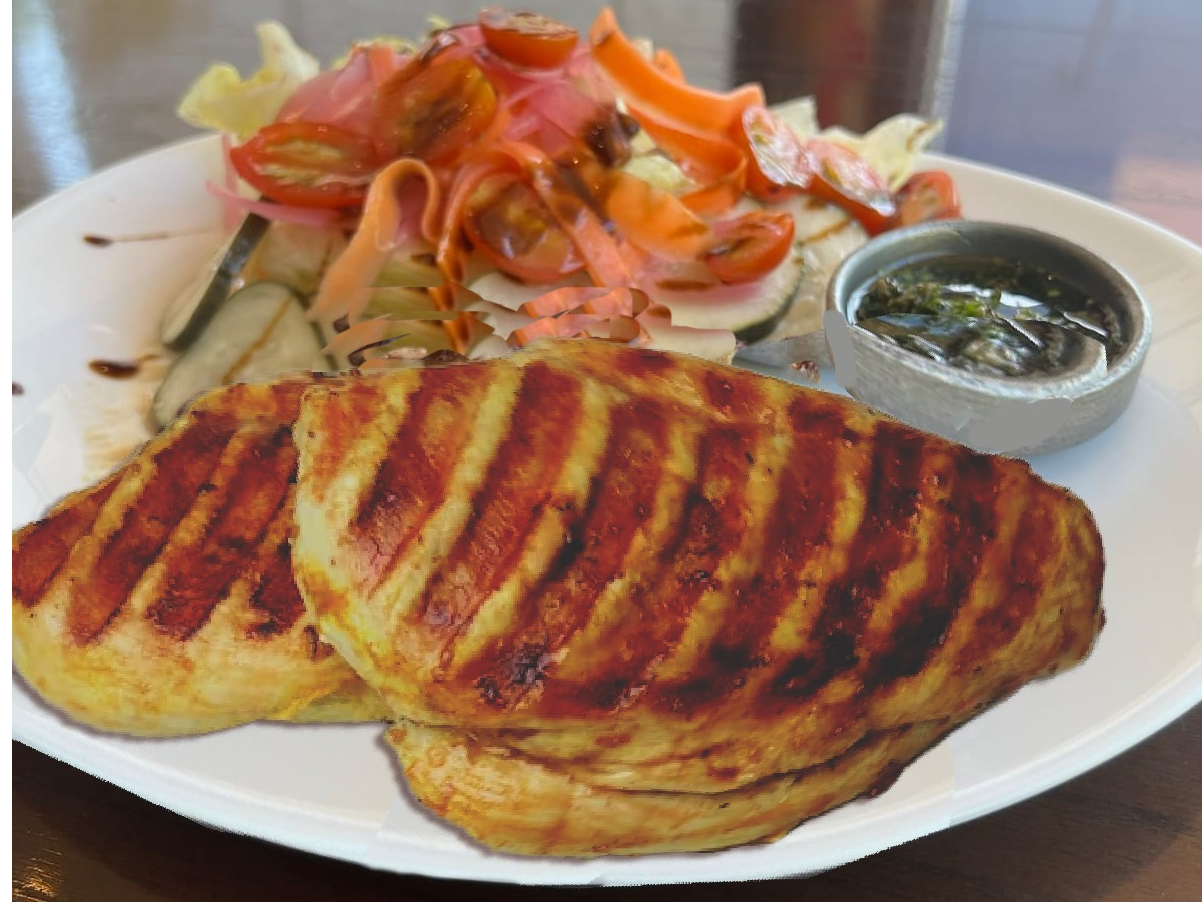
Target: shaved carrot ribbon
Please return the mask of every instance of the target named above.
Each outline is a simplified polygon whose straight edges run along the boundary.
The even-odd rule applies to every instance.
[[[657,67],[620,29],[612,9],[604,8],[590,30],[589,38],[594,59],[631,107],[642,110],[663,121],[674,120],[680,124],[704,131],[726,133],[739,122],[743,109],[750,104],[765,102],[762,87],[754,84],[742,86],[724,94],[697,88],[674,78]]]
[[[437,179],[428,165],[417,159],[403,158],[393,162],[374,179],[368,193],[359,227],[344,252],[330,265],[309,315],[318,320],[333,320],[345,315],[351,323],[358,320],[372,293],[372,286],[394,248],[401,221],[400,187],[408,180],[415,177],[425,180],[427,195],[421,222],[421,233],[427,240],[436,241],[440,232],[439,209],[440,191]]]
[[[606,216],[636,245],[658,256],[671,260],[694,260],[711,245],[714,239],[711,229],[677,196],[621,169],[605,172],[605,185],[602,195]]]
[[[614,314],[635,315],[642,312],[650,302],[647,295],[639,289],[594,287],[567,287],[554,290],[521,305],[520,312],[533,317],[543,317],[577,310],[584,313],[613,315]]]
[[[531,316],[543,316],[533,322],[512,332],[509,341],[512,346],[521,347],[540,338],[571,338],[583,336],[628,342],[640,338],[644,333],[637,318],[652,306],[647,295],[642,290],[626,288],[560,288],[521,306],[521,312]]]
[[[676,161],[688,175],[702,185],[682,198],[686,207],[700,215],[718,215],[731,209],[746,189],[749,151],[738,143],[744,109],[766,102],[760,85],[746,85],[724,94],[708,91],[688,85],[673,54],[661,49],[651,61],[620,31],[611,8],[603,9],[589,33],[594,60],[627,101],[629,111],[661,149]]]
[[[656,48],[652,60],[654,66],[667,77],[679,82],[686,82],[682,67],[674,54],[666,48]]]
[[[683,128],[657,121],[652,117],[632,107],[630,112],[659,147],[681,166],[682,170],[701,185],[698,189],[681,196],[681,201],[695,213],[707,216],[719,215],[729,210],[741,198],[746,186],[749,152],[724,135]]]

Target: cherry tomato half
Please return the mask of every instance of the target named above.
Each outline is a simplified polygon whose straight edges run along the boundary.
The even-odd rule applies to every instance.
[[[500,176],[486,181],[469,202],[465,217],[465,229],[471,243],[502,272],[528,283],[540,284],[553,282],[580,269],[583,262],[570,238],[561,228],[532,187],[517,176]]]
[[[351,207],[362,203],[379,162],[371,140],[332,126],[306,122],[273,123],[261,129],[245,143],[230,150],[231,163],[242,178],[268,198],[279,203],[310,207],[333,208]]]
[[[932,220],[961,218],[961,206],[953,178],[945,171],[925,171],[913,174],[899,190],[896,196],[897,212],[893,225],[900,227]]]
[[[858,220],[868,233],[874,235],[890,227],[896,212],[895,202],[883,177],[860,155],[849,149],[830,141],[816,138],[804,142],[802,152],[813,174],[808,190],[815,195],[844,208]]]
[[[496,113],[497,101],[495,89],[482,71],[469,59],[463,58],[441,61],[436,57],[415,70],[407,65],[381,86],[376,98],[375,129],[381,152],[387,157],[414,157],[430,162],[444,162],[454,157],[478,137],[488,127]]]
[[[576,30],[565,24],[540,14],[529,12],[513,12],[494,7],[485,9],[478,14],[478,22],[489,50],[512,63],[527,67],[543,69],[554,68],[564,63],[577,46],[578,34]]]
[[[794,219],[790,214],[765,211],[755,211],[727,223],[715,224],[714,230],[719,240],[705,252],[704,261],[717,278],[726,283],[748,282],[763,277],[785,260],[791,249],[794,235]]]
[[[807,186],[813,174],[808,170],[808,161],[803,157],[801,139],[774,113],[761,105],[751,105],[743,112],[741,126],[735,133],[736,142],[749,154],[752,165],[748,167],[747,190],[761,200],[769,201],[780,200]]]

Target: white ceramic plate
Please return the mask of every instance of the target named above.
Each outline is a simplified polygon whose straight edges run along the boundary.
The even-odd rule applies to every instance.
[[[1041,475],[1070,487],[1091,506],[1103,534],[1108,561],[1103,595],[1109,621],[1091,658],[1073,671],[1024,689],[925,754],[882,797],[849,805],[804,824],[778,843],[717,853],[576,862],[519,858],[488,853],[415,806],[405,791],[376,726],[253,725],[199,738],[147,741],[100,735],[72,725],[44,707],[13,679],[14,738],[165,807],[206,823],[326,855],[400,872],[513,882],[635,884],[775,877],[825,869],[1025,799],[1101,763],[1154,732],[1202,699],[1202,442],[1196,420],[1202,395],[1202,362],[1170,342],[1200,332],[1195,287],[1202,282],[1202,251],[1146,222],[1078,195],[995,170],[946,159],[937,161],[954,173],[971,216],[1032,224],[1080,242],[1122,267],[1143,290],[1153,309],[1157,334],[1139,391],[1127,413],[1106,434],[1075,448],[1035,460]],[[25,393],[13,399],[14,527],[37,517],[48,503],[85,482],[85,432],[108,408],[125,402],[126,385],[91,375],[86,364],[94,358],[127,359],[152,346],[161,307],[196,271],[220,239],[220,211],[202,184],[218,170],[217,143],[201,139],[173,146],[115,167],[27,211],[13,223],[14,377]],[[86,233],[117,236],[164,231],[187,233],[168,238],[97,247],[81,240]]]

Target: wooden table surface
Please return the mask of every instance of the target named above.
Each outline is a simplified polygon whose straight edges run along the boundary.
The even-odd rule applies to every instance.
[[[941,150],[1055,181],[1117,204],[1202,244],[1202,8],[1198,0],[847,0],[689,0],[614,0],[624,26],[675,48],[691,80],[716,88],[751,79],[763,82],[772,101],[809,93],[818,96],[822,120],[861,129],[894,112],[910,109],[947,120]],[[605,890],[623,898],[755,899],[906,900],[1188,900],[1202,898],[1202,708],[1196,708],[1160,733],[1087,775],[1010,809],[812,878],[748,884]],[[351,40],[382,32],[420,34],[428,10],[458,21],[474,14],[475,3],[405,4],[377,0],[325,3],[282,0],[16,0],[13,13],[13,207],[19,209],[115,161],[190,133],[173,115],[176,98],[211,59],[231,59],[247,70],[255,58],[252,25],[276,17],[323,60],[334,59]],[[205,828],[15,743],[13,747],[13,892],[21,900],[357,900],[551,898],[565,891],[461,883],[378,873]],[[584,26],[600,4],[542,0],[537,8]],[[1202,291],[1199,316],[1183,334],[1182,346],[1202,354]],[[1199,409],[1202,385],[1192,386],[1194,409]]]

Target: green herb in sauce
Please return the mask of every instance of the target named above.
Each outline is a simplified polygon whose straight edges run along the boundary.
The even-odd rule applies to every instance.
[[[860,323],[864,328],[918,354],[980,375],[1013,377],[1053,371],[1063,367],[1080,352],[1076,345],[1081,339],[1054,324],[1035,321],[1028,322],[919,314],[887,314]]]
[[[1120,324],[1114,312],[1052,272],[1017,261],[995,257],[960,255],[921,260],[903,265],[866,286],[852,300],[851,310],[857,323],[916,353],[973,371],[1001,375],[1022,375],[1053,370],[1062,348],[1055,329],[1024,328],[1024,324],[1049,323],[1103,343],[1111,360],[1120,351],[1123,339]]]

